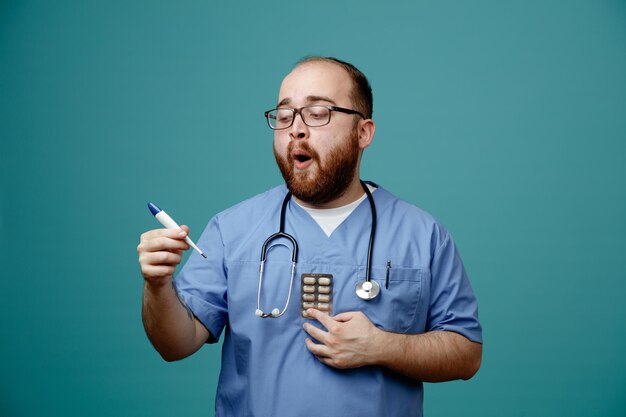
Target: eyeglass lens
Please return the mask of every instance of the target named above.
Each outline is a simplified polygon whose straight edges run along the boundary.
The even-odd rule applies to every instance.
[[[304,107],[299,110],[305,124],[312,127],[322,126],[328,124],[330,120],[330,110],[323,106],[311,106],[307,107]],[[294,118],[297,111],[293,109],[276,109],[268,112],[268,120],[272,128],[279,129],[289,128],[293,123]]]

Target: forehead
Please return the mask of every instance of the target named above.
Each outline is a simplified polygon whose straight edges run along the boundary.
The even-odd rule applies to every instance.
[[[349,105],[351,101],[350,98],[350,93],[352,89],[352,81],[346,70],[335,64],[326,62],[314,61],[302,64],[293,69],[284,79],[281,85],[279,93],[278,102],[282,104],[286,102],[297,105],[303,105],[311,101],[318,101],[310,99],[317,97],[325,97],[331,99],[335,104],[342,105]]]

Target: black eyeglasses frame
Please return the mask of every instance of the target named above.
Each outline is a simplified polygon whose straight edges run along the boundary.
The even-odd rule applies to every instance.
[[[300,114],[304,124],[310,127],[319,127],[327,125],[330,123],[331,119],[330,112],[329,114],[328,121],[322,125],[316,125],[312,126],[307,123],[302,116],[301,110],[312,107],[322,107],[327,109],[331,112],[334,111],[349,114],[357,115],[364,119],[367,119],[361,112],[351,109],[330,105],[311,105],[309,106],[305,106],[298,109],[286,108],[277,108],[268,110],[263,113],[265,117],[269,127],[273,130],[282,130],[290,128],[295,120],[296,114]],[[270,112],[276,111],[278,110],[289,110],[293,112],[293,117],[289,125],[281,128],[272,127],[270,120]]]

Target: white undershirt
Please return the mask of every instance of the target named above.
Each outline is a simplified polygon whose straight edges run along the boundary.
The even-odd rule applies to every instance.
[[[356,208],[363,200],[367,198],[366,194],[365,194],[353,202],[338,208],[322,209],[317,209],[305,207],[295,202],[301,207],[315,220],[325,233],[329,237],[333,232]],[[372,194],[376,189],[376,188],[367,183],[366,185]]]

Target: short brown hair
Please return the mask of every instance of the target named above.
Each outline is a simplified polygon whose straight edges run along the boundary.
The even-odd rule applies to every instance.
[[[351,99],[356,110],[360,111],[368,119],[372,117],[373,111],[373,96],[371,87],[366,77],[361,71],[351,64],[333,57],[309,56],[298,61],[294,67],[310,62],[328,62],[342,67],[348,74],[353,81],[354,85],[351,94]]]

